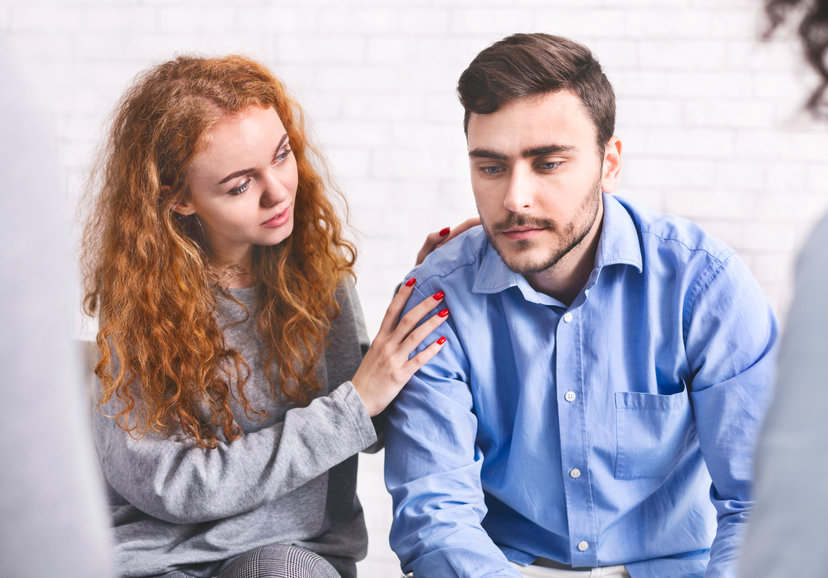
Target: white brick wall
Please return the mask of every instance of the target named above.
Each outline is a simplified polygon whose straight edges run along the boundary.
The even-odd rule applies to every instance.
[[[736,247],[768,293],[778,312],[784,317],[793,255],[816,217],[828,207],[828,127],[815,125],[797,109],[813,79],[798,59],[798,48],[790,37],[764,44],[756,40],[761,22],[756,0],[303,0],[0,0],[0,30],[8,36],[53,126],[66,203],[75,204],[107,115],[118,97],[137,72],[176,53],[246,53],[266,62],[286,81],[304,105],[318,139],[348,197],[360,247],[359,288],[371,332],[376,330],[392,288],[410,268],[423,236],[475,213],[468,181],[460,108],[453,93],[458,75],[479,50],[510,32],[538,30],[570,36],[594,48],[618,94],[618,133],[624,141],[625,166],[619,193],[655,207],[691,217]],[[381,458],[367,457],[360,482],[373,534],[369,559],[361,565],[365,577],[394,576],[396,567],[385,538],[390,510],[378,473]]]

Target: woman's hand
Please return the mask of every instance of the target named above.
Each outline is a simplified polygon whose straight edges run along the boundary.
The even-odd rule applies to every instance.
[[[447,227],[438,232],[432,233],[427,236],[423,245],[417,255],[415,265],[419,265],[428,255],[438,247],[451,239],[472,227],[480,224],[479,218],[469,218],[453,229]]]
[[[425,316],[442,302],[444,295],[441,291],[425,299],[397,321],[414,287],[415,279],[411,278],[398,291],[387,310],[378,333],[352,380],[353,385],[372,417],[384,410],[416,371],[428,362],[442,347],[446,337],[440,337],[416,355],[409,359],[410,354],[448,317],[448,309],[444,308],[421,324],[416,326]]]

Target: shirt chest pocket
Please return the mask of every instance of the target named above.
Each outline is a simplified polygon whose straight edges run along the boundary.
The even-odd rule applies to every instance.
[[[679,393],[667,395],[631,392],[615,392],[617,448],[616,452],[615,477],[619,479],[631,479],[663,477],[676,466],[686,451],[693,437],[692,413],[687,392],[683,390]]]

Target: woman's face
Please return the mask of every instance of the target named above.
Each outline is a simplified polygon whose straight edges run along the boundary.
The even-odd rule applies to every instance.
[[[298,181],[297,165],[282,121],[274,109],[251,106],[238,113],[223,118],[204,136],[203,145],[191,162],[187,170],[187,191],[183,199],[174,209],[182,215],[196,214],[203,226],[211,252],[219,263],[248,268],[253,245],[271,246],[280,243],[291,234],[293,227],[293,214]]]

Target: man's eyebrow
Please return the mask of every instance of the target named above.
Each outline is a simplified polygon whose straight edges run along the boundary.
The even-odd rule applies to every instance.
[[[468,157],[485,158],[500,160],[507,160],[507,155],[489,150],[480,148],[471,149],[468,154],[470,156]]]
[[[221,180],[218,184],[223,184],[235,178],[249,174],[256,171],[252,168],[247,168],[249,169],[244,169],[231,173]],[[277,151],[281,149],[288,137],[287,133],[285,133],[280,140],[275,149]]]
[[[551,154],[556,154],[570,152],[576,149],[576,147],[569,145],[547,145],[545,146],[536,147],[522,151],[522,157],[529,158]]]
[[[577,147],[570,145],[545,145],[528,149],[521,152],[522,158],[529,158],[551,154],[557,154],[574,151]],[[469,151],[468,156],[478,158],[485,158],[497,160],[508,160],[508,155],[490,150],[481,148],[476,148]]]

